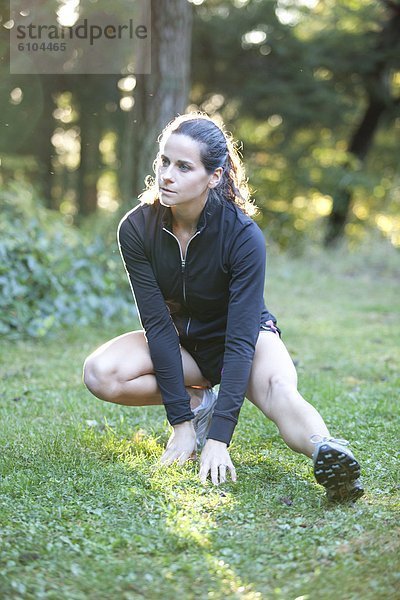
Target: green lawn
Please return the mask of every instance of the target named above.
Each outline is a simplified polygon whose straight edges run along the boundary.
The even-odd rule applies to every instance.
[[[284,340],[298,367],[301,392],[321,411],[333,434],[348,438],[362,465],[366,495],[353,506],[331,506],[326,503],[323,489],[314,482],[310,460],[287,450],[273,426],[246,400],[230,451],[238,472],[238,483],[204,487],[198,482],[197,463],[163,470],[156,466],[169,433],[163,407],[131,408],[107,404],[91,396],[81,384],[81,367],[85,356],[101,342],[125,330],[102,322],[90,329],[68,331],[46,341],[1,342],[0,598],[103,599],[254,599],[363,600],[399,598],[399,491],[398,476],[399,320],[400,299],[394,251],[376,246],[353,257],[342,251],[329,255],[309,252],[306,258],[296,259],[270,254],[266,297],[269,309],[278,316]]]

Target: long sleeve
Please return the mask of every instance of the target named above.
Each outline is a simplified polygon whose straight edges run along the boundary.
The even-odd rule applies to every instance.
[[[244,400],[249,378],[260,327],[260,321],[263,308],[263,296],[265,273],[265,241],[261,231],[255,223],[242,230],[235,241],[231,254],[231,273],[226,338],[222,376],[219,393],[208,437],[229,444],[238,420],[239,413]]]
[[[121,222],[118,229],[118,243],[139,313],[140,319],[146,335],[158,385],[161,391],[162,399],[165,406],[169,423],[173,425],[193,419],[194,416],[190,408],[190,398],[184,385],[183,368],[178,335],[162,294],[157,282],[151,265],[146,255],[141,238],[129,218],[125,217]]]

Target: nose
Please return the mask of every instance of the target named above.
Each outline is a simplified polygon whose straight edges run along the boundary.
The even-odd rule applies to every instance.
[[[172,165],[170,165],[164,169],[161,175],[162,180],[165,181],[173,181],[172,169]]]

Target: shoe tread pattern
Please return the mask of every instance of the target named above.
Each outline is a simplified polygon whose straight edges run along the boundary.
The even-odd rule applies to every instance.
[[[349,455],[334,448],[327,444],[322,444],[319,450],[314,467],[314,472],[317,482],[325,487],[327,491],[327,498],[331,501],[354,501],[363,495],[364,491],[361,482],[357,481],[360,475],[360,465],[354,458]]]

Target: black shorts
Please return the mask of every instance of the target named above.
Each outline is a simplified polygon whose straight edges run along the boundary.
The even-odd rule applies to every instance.
[[[207,342],[197,341],[189,341],[185,340],[183,346],[194,359],[203,375],[213,386],[220,383],[223,366],[224,348],[224,343]],[[265,321],[260,324],[260,331],[271,331],[281,337],[281,330],[276,326],[272,320]]]

